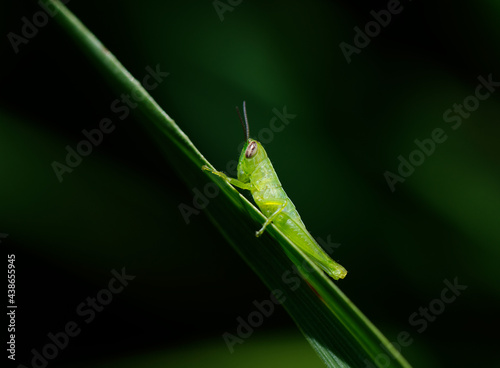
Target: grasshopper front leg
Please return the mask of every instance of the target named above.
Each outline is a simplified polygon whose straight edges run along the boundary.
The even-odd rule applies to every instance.
[[[266,206],[267,205],[279,205],[278,209],[270,216],[267,219],[263,226],[260,230],[256,232],[256,237],[260,237],[265,230],[268,225],[283,211],[288,203],[288,199],[284,198],[286,199],[277,199],[262,203],[262,205]]]
[[[244,183],[234,178],[229,177],[225,174],[222,172],[212,169],[206,165],[202,165],[202,170],[208,171],[215,175],[219,176],[220,177],[228,183],[236,187],[246,190],[250,190],[253,188],[252,187],[251,183]]]

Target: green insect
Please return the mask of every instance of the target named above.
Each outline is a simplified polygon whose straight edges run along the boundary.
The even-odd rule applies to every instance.
[[[285,192],[269,158],[261,143],[249,137],[249,128],[245,103],[243,101],[244,123],[238,108],[236,108],[245,133],[245,142],[237,165],[237,179],[231,178],[221,172],[212,169],[205,165],[201,168],[222,178],[233,186],[250,191],[254,200],[267,219],[260,230],[255,233],[258,238],[263,233],[268,225],[272,223],[303,251],[322,269],[335,280],[342,279],[346,276],[347,272],[345,268],[331,259],[310,234],[303,223],[294,205]]]

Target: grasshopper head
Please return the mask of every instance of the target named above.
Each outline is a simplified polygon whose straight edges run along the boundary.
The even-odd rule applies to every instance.
[[[236,109],[245,134],[245,145],[244,145],[238,162],[237,173],[238,180],[246,183],[250,181],[250,176],[261,162],[267,158],[267,154],[260,142],[254,140],[249,137],[249,127],[246,109],[246,104],[243,100],[243,110],[245,119],[243,119],[237,106]]]
[[[268,157],[266,152],[261,143],[257,141],[252,139],[248,139],[242,150],[240,157],[238,162],[237,171],[238,180],[245,182],[250,182],[250,176],[254,171],[259,164]]]

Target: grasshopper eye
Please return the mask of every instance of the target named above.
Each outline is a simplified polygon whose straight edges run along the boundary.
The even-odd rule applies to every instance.
[[[257,152],[257,143],[254,141],[252,141],[248,146],[245,152],[245,156],[246,158],[250,158],[254,157]]]

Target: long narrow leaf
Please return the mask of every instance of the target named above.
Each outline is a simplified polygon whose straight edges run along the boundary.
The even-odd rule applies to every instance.
[[[373,366],[386,367],[389,359],[391,367],[411,367],[406,361],[378,330],[317,266],[281,232],[273,226],[259,239],[255,238],[255,231],[265,220],[262,214],[241,194],[222,180],[201,171],[201,166],[210,164],[169,116],[160,107],[140,84],[83,24],[59,1],[45,0],[45,2],[58,9],[57,19],[62,26],[73,38],[75,42],[103,71],[105,75],[121,90],[135,90],[140,99],[138,110],[145,115],[144,124],[151,131],[169,160],[190,187],[201,187],[210,179],[218,186],[220,193],[206,210],[214,224],[255,272],[274,293],[321,358],[330,367],[366,367]]]

